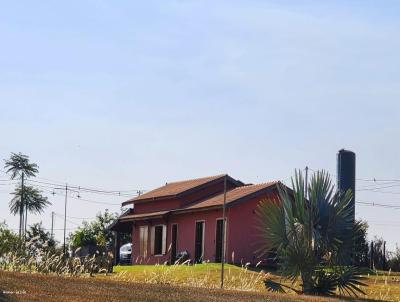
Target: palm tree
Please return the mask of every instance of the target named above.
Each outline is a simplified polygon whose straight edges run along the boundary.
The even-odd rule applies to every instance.
[[[335,293],[337,288],[341,294],[352,294],[363,293],[359,286],[363,286],[360,269],[347,265],[351,262],[351,252],[354,238],[358,232],[359,224],[354,222],[352,215],[354,206],[351,202],[352,192],[336,192],[329,175],[324,171],[313,173],[310,182],[306,187],[301,171],[296,171],[295,176],[292,180],[292,190],[283,185],[279,185],[279,198],[262,201],[257,209],[263,241],[260,252],[265,253],[272,250],[276,251],[279,266],[284,280],[292,282],[292,286],[266,279],[265,284],[269,291],[284,291],[290,289],[300,293],[329,295]],[[294,289],[293,283],[300,278],[301,282],[301,290]]]
[[[18,212],[20,216],[19,233],[20,238],[23,232],[24,226],[24,208],[25,210],[24,203],[25,199],[24,192],[24,180],[26,176],[27,178],[36,176],[36,173],[38,173],[38,168],[37,164],[29,162],[29,157],[26,155],[20,153],[16,154],[17,153],[11,153],[10,159],[5,160],[5,164],[4,168],[6,169],[6,173],[10,174],[10,179],[21,179],[21,190],[20,195],[21,200],[18,210],[14,214],[15,216]]]
[[[9,204],[10,210],[12,214],[16,215],[22,207],[22,211],[25,212],[25,231],[26,233],[27,219],[27,213],[29,212],[35,214],[39,214],[43,212],[45,207],[51,204],[47,197],[43,196],[41,191],[31,186],[26,186],[23,188],[18,186],[13,193],[10,193],[14,195]]]

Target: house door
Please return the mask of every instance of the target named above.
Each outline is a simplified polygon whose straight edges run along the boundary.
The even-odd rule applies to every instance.
[[[174,264],[177,259],[176,260],[177,254],[177,230],[178,226],[177,224],[173,224],[172,226],[172,230],[171,235],[172,235],[171,242],[171,264]]]
[[[195,261],[196,263],[200,263],[203,261],[204,247],[204,221],[198,221],[196,222],[195,241]]]
[[[222,258],[222,254],[223,238],[223,221],[222,219],[218,219],[216,222],[216,232],[215,249],[216,247],[215,256],[215,261],[217,262],[221,262]]]

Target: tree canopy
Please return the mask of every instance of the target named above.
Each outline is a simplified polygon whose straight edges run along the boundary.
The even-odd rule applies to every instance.
[[[104,213],[99,213],[96,215],[96,219],[91,222],[84,221],[82,226],[70,235],[70,242],[73,248],[82,247],[88,245],[95,245],[103,247],[107,247],[111,245],[113,241],[113,236],[112,231],[108,229],[111,223],[117,219],[117,215],[109,212],[107,209]]]
[[[21,153],[11,153],[11,155],[9,159],[3,161],[5,162],[4,168],[6,169],[6,173],[9,174],[11,179],[20,178],[23,174],[27,177],[35,177],[38,172],[38,165],[29,161],[29,156],[25,155]]]
[[[31,186],[23,186],[25,187],[17,186],[12,194],[14,196],[9,203],[11,213],[15,215],[19,212],[22,207],[23,211],[27,210],[30,213],[38,214],[42,213],[47,206],[51,205],[47,197],[43,196],[41,191]]]

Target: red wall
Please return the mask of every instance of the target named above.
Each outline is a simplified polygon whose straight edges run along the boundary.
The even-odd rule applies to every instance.
[[[195,224],[197,220],[205,220],[204,249],[204,260],[214,262],[215,256],[216,219],[222,218],[222,209],[218,210],[213,210],[176,214],[169,217],[168,221],[156,220],[149,222],[137,222],[133,228],[133,250],[132,261],[135,263],[149,264],[169,262],[170,256],[169,249],[171,242],[171,230],[172,224],[177,223],[178,227],[177,252],[187,250],[192,260],[194,257],[195,235]],[[274,193],[265,193],[254,198],[237,204],[232,206],[227,209],[227,239],[226,262],[244,263],[249,262],[254,265],[261,260],[255,252],[261,239],[257,230],[257,218],[254,212],[259,202]],[[150,256],[150,227],[157,224],[167,224],[167,254],[163,256]],[[148,256],[146,260],[139,257],[139,226],[147,223],[149,227],[148,242]],[[234,252],[234,257],[231,256]]]

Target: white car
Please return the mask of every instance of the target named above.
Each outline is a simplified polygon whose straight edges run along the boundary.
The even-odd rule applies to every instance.
[[[123,245],[120,247],[119,255],[120,255],[119,259],[121,264],[126,263],[131,263],[132,249],[132,243],[128,243]]]

